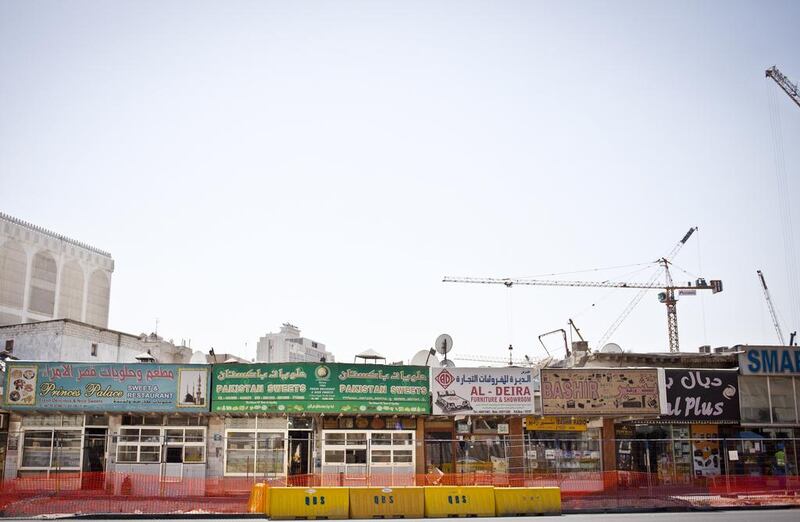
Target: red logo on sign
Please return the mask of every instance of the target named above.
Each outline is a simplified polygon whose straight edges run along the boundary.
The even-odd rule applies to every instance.
[[[442,370],[435,378],[436,382],[446,389],[451,384],[456,380],[451,373],[446,370]]]

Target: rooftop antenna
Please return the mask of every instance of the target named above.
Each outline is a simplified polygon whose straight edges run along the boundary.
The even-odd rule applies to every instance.
[[[513,345],[511,344],[510,343],[508,348],[509,352],[509,366],[513,366]]]

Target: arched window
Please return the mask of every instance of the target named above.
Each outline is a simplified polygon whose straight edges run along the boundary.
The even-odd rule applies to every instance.
[[[28,310],[37,313],[49,316],[53,316],[54,310],[57,268],[56,262],[52,255],[43,251],[36,254],[33,259],[31,277],[29,303]]]
[[[0,305],[4,305],[22,310],[24,299],[24,290],[26,273],[27,257],[25,250],[20,244],[14,241],[10,241],[0,246]]]
[[[80,266],[76,261],[69,261],[63,266],[61,276],[58,318],[67,318],[81,321],[84,285],[84,276],[83,271]]]
[[[101,270],[96,270],[91,274],[88,285],[87,306],[86,317],[85,322],[96,326],[107,327],[109,308],[110,284],[108,276]]]

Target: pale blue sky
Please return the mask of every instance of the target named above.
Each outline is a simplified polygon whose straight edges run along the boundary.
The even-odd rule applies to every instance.
[[[683,351],[695,351],[700,344],[773,343],[775,336],[754,271],[763,268],[787,331],[800,327],[789,294],[769,107],[778,104],[790,201],[800,201],[800,111],[763,73],[773,63],[796,81],[800,80],[800,2],[168,2],[45,2],[0,0],[0,210],[110,251],[116,260],[109,326],[128,332],[152,331],[157,316],[164,336],[192,339],[192,347],[254,355],[257,338],[288,320],[300,326],[306,336],[327,343],[341,361],[368,347],[397,360],[429,346],[440,332],[451,333],[458,353],[503,356],[512,341],[519,354],[542,355],[535,337],[574,318],[590,341],[598,340],[635,292],[551,288],[505,288],[441,284],[442,275],[519,277],[649,261],[667,252],[692,224],[701,228],[675,261],[688,271],[724,280],[724,293],[680,300],[678,312]],[[629,350],[664,351],[667,345],[665,311],[652,292],[611,339]],[[794,208],[794,243],[800,242],[800,210]],[[588,272],[574,278],[609,277]]]

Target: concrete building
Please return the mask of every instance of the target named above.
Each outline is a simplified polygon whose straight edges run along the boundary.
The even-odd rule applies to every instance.
[[[0,326],[60,318],[72,319],[105,328],[108,323],[111,276],[114,269],[114,262],[109,253],[88,245],[4,214],[0,212]]]
[[[300,336],[300,329],[289,323],[284,323],[278,333],[268,333],[259,339],[257,346],[257,355],[256,362],[276,363],[281,362],[319,362],[323,359],[328,362],[334,362],[334,355],[326,350],[324,344]]]
[[[177,346],[154,334],[135,335],[107,329],[68,319],[57,319],[48,321],[14,325],[0,326],[0,352],[20,360],[41,361],[93,362],[102,363],[116,362],[127,363],[144,362],[148,354],[159,363],[189,363],[193,354],[192,348],[184,346]]]

